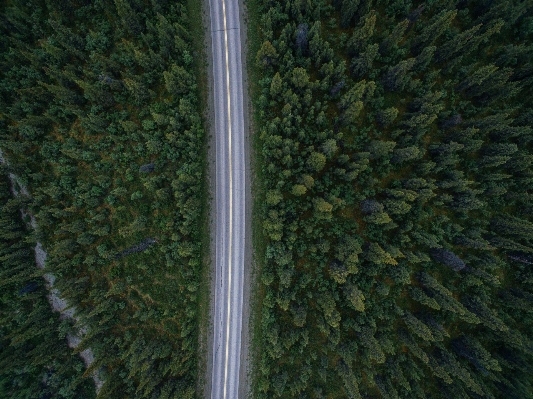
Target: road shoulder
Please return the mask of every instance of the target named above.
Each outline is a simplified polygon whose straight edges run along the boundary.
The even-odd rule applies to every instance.
[[[205,208],[202,219],[204,233],[202,239],[202,257],[203,267],[201,280],[202,284],[199,291],[198,302],[198,318],[199,322],[198,347],[198,360],[197,397],[211,398],[211,373],[213,334],[212,316],[214,311],[215,273],[215,222],[216,218],[215,195],[215,165],[216,157],[215,148],[213,94],[213,70],[210,28],[209,0],[203,0],[199,3],[194,0],[188,0],[188,6],[193,22],[197,27],[193,33],[196,38],[194,44],[194,54],[197,58],[198,74],[197,72],[201,104],[203,108],[203,126],[205,130],[205,153],[203,193],[205,193],[204,204]]]
[[[244,0],[239,0],[241,49],[243,90],[244,113],[245,149],[245,248],[244,260],[245,264],[244,271],[243,304],[241,343],[241,363],[239,380],[240,384],[239,389],[239,398],[246,398],[251,397],[252,390],[250,389],[251,375],[251,368],[252,362],[250,357],[251,333],[251,293],[255,278],[253,261],[252,220],[253,195],[252,188],[252,179],[253,171],[251,167],[252,163],[252,154],[251,147],[254,130],[251,117],[253,109],[249,94],[248,65],[248,43],[247,27],[248,15]]]

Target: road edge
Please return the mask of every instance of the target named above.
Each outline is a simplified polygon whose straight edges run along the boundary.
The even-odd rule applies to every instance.
[[[245,153],[245,246],[244,263],[245,261],[243,288],[243,309],[241,339],[241,356],[239,376],[239,398],[246,398],[250,397],[252,391],[250,386],[251,372],[250,346],[251,344],[251,293],[255,278],[253,259],[252,222],[253,208],[253,200],[252,179],[253,175],[252,162],[252,144],[254,129],[251,116],[253,111],[249,90],[250,90],[248,75],[248,55],[249,44],[247,27],[248,13],[244,0],[238,0],[239,8],[239,14],[242,68],[244,127],[245,135],[244,139]]]
[[[212,105],[213,99],[212,90],[213,80],[209,8],[209,0],[203,0],[199,3],[194,0],[188,0],[187,6],[190,17],[197,25],[192,34],[196,36],[193,40],[193,54],[198,57],[196,63],[198,70],[196,74],[197,78],[200,103],[202,110],[202,125],[204,129],[204,171],[203,192],[207,198],[203,198],[202,225],[203,232],[201,241],[202,253],[202,268],[197,300],[198,318],[197,382],[196,387],[196,397],[210,397],[211,378],[210,365],[212,354],[212,342],[213,328],[211,318],[213,311],[213,304],[212,297],[215,290],[214,262],[215,258],[214,241],[214,224],[216,208],[214,206],[215,172],[214,111]]]
[[[249,226],[251,230],[250,240],[251,252],[250,250],[251,260],[249,289],[253,294],[248,303],[249,309],[248,354],[247,397],[252,398],[259,393],[257,384],[260,371],[260,361],[262,350],[262,305],[265,293],[261,281],[261,276],[265,252],[265,238],[263,234],[262,219],[262,204],[261,200],[265,195],[262,183],[262,166],[265,161],[262,156],[262,146],[260,136],[261,116],[253,110],[260,94],[259,80],[263,76],[255,63],[255,55],[261,45],[260,32],[260,5],[258,0],[246,0],[246,19],[248,26],[245,49],[247,56],[246,72],[248,81],[246,93],[246,99],[249,112],[250,134],[250,189],[253,194],[249,197],[251,214]]]
[[[202,367],[199,371],[199,382],[201,382],[203,391],[199,391],[198,397],[202,397],[206,399],[211,399],[212,379],[213,347],[214,332],[213,329],[213,322],[215,307],[216,261],[216,145],[214,103],[214,88],[213,55],[211,31],[210,5],[208,0],[201,0],[202,18],[202,26],[205,33],[203,40],[205,52],[205,68],[207,68],[207,101],[206,108],[204,112],[204,118],[208,127],[206,131],[207,137],[207,183],[209,196],[208,203],[209,248],[206,252],[209,256],[207,269],[209,289],[208,304],[208,313],[204,341],[206,352],[204,355],[204,361],[201,365]]]

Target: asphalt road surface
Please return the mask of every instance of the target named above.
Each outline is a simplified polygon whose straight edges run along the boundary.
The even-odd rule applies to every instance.
[[[210,11],[213,65],[213,77],[216,154],[215,202],[216,246],[215,262],[216,266],[216,282],[214,308],[213,356],[211,394],[211,399],[238,399],[241,358],[241,336],[242,332],[245,234],[245,199],[244,110],[240,28],[240,14],[238,0],[209,0]]]

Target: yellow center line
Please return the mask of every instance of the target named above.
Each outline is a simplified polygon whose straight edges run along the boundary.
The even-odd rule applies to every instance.
[[[231,107],[230,90],[229,67],[228,41],[227,34],[226,13],[225,0],[222,0],[224,27],[225,53],[226,67],[227,102],[228,104],[228,137],[229,159],[229,240],[228,263],[228,283],[227,324],[226,337],[225,362],[224,383],[223,398],[226,399],[228,364],[228,353],[230,329],[231,292],[231,279],[232,275],[231,270],[232,242],[232,164],[231,131]]]

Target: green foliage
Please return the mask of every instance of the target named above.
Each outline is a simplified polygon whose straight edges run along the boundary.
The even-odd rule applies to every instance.
[[[75,330],[68,321],[61,321],[58,314],[52,312],[48,302],[45,281],[39,273],[35,263],[35,255],[31,244],[35,239],[26,229],[20,214],[20,207],[25,206],[24,198],[13,199],[9,189],[10,184],[7,175],[3,170],[0,176],[0,275],[1,281],[0,312],[0,391],[3,396],[11,398],[41,398],[45,397],[66,398],[95,397],[94,384],[90,379],[83,379],[84,366],[80,357],[68,348],[65,334]]]
[[[190,33],[190,16],[185,2],[121,0],[101,2],[32,0],[4,2],[0,8],[3,22],[0,29],[0,145],[10,162],[11,168],[27,185],[32,197],[28,205],[39,225],[39,238],[48,254],[46,270],[57,277],[55,284],[89,331],[77,349],[91,348],[96,360],[85,375],[99,369],[105,382],[98,396],[104,398],[192,398],[197,390],[198,294],[201,271],[201,226],[204,134],[201,121]],[[91,381],[78,379],[83,370],[77,358],[55,343],[57,321],[51,321],[40,337],[28,326],[29,340],[20,347],[6,347],[16,326],[13,322],[5,334],[2,326],[2,361],[21,355],[13,369],[2,380],[1,392],[11,397],[95,397]],[[51,394],[35,387],[56,375],[59,380],[50,383]],[[47,342],[53,342],[45,361],[38,360]],[[33,295],[21,309],[28,313],[38,297]],[[12,379],[27,390],[13,395]],[[47,306],[43,285],[39,285],[40,300]],[[38,346],[35,359],[31,347]],[[8,309],[13,319],[16,308]],[[28,367],[28,383],[23,380]],[[31,396],[22,396],[32,388]],[[40,320],[35,326],[47,325]]]
[[[323,154],[316,152],[312,152],[309,156],[307,161],[307,165],[309,169],[316,172],[320,172],[324,167],[326,163],[326,158]]]
[[[397,108],[391,107],[381,111],[378,116],[378,122],[383,126],[387,126],[391,124],[396,118],[399,112]]]
[[[289,2],[255,0],[253,4],[259,26],[251,26],[252,37],[256,37],[258,86],[255,94],[261,132],[257,140],[264,160],[261,187],[272,199],[261,204],[266,244],[262,285],[264,293],[256,398],[345,398],[368,397],[398,398],[501,397],[532,398],[533,384],[531,377],[533,316],[531,312],[533,248],[532,158],[533,120],[531,96],[533,56],[530,1],[403,1],[385,0]]]

